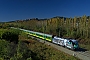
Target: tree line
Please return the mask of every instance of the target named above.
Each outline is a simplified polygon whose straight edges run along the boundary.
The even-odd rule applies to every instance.
[[[68,37],[69,38],[80,39],[78,38],[83,39],[89,39],[90,38],[89,34],[90,36],[90,17],[85,15],[81,17],[68,18],[62,17],[56,17],[48,19],[41,20],[37,19],[29,20],[31,19],[17,21],[13,22],[8,22],[7,25],[16,27],[23,28],[30,30],[36,31],[39,32],[46,33],[54,35],[61,37]]]

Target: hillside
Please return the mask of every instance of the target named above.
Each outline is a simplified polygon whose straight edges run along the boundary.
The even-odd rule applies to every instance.
[[[48,19],[41,19],[35,18],[31,19],[19,20],[8,22],[1,24],[1,27],[5,28],[8,27],[12,27],[10,26],[22,28],[34,31],[45,33],[54,35],[65,38],[70,38],[77,39],[82,47],[87,49],[90,50],[89,43],[90,45],[90,35],[89,37],[90,33],[90,26],[89,28],[90,24],[90,16],[87,16],[85,15],[81,17],[67,18],[63,17],[59,17],[59,16]]]

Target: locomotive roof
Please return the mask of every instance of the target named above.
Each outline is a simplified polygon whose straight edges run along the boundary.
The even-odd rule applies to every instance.
[[[77,42],[77,40],[73,39],[72,40],[73,42]]]

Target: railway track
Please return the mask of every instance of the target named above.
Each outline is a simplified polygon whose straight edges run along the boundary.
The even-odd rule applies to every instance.
[[[87,57],[90,58],[90,51],[87,51],[83,52],[75,52],[77,53]],[[90,59],[89,58],[89,60],[90,60]]]
[[[42,43],[48,44],[48,45],[53,47],[68,54],[81,59],[82,60],[90,60],[90,51],[88,51],[84,49],[80,48],[81,49],[77,51],[73,51],[68,49],[55,44],[48,42],[38,38],[32,37],[33,38],[37,40]]]

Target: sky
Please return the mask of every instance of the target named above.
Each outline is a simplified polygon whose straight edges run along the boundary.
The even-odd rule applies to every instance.
[[[88,16],[90,15],[90,0],[0,0],[0,22],[5,22],[19,20],[34,18],[41,18],[39,19],[46,18],[51,18],[56,16],[71,17],[77,17],[85,15]]]

